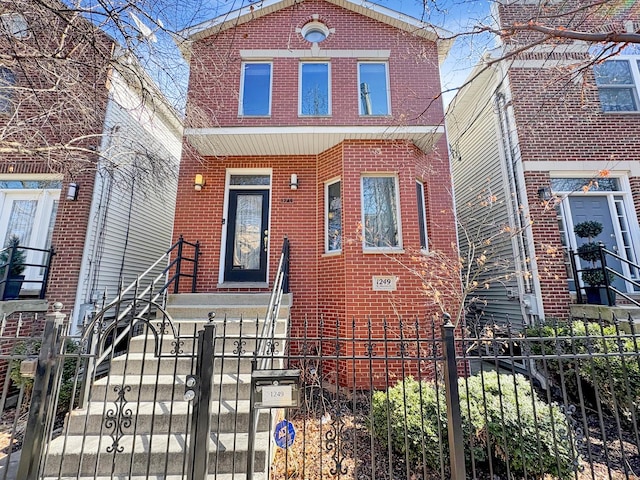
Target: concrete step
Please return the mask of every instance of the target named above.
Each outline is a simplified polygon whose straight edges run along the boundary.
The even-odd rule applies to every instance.
[[[226,319],[229,321],[242,319],[246,321],[264,320],[267,309],[267,305],[251,305],[240,304],[236,305],[210,306],[212,305],[177,305],[167,306],[167,311],[173,319],[188,319],[205,322],[208,321],[210,311],[215,313],[215,319],[220,320]],[[284,305],[280,307],[279,318],[284,319],[288,318],[289,314],[289,307]]]
[[[266,292],[230,292],[225,293],[191,293],[169,294],[167,300],[167,306],[188,305],[211,305],[215,306],[230,305],[268,305],[271,293]],[[292,305],[292,293],[283,295],[281,303],[284,307]]]
[[[87,476],[91,475],[102,476],[128,474],[132,476],[150,474],[172,475],[181,474],[186,471],[188,452],[188,436],[183,434],[155,434],[153,435],[125,435],[118,439],[118,444],[114,445],[114,439],[109,435],[95,436],[91,435],[83,436],[58,437],[49,446],[44,475],[49,476],[60,473],[64,476],[79,475]],[[248,434],[244,433],[230,434],[211,435],[209,447],[209,472],[229,473],[246,471]],[[255,467],[257,471],[264,471],[266,455],[269,445],[269,432],[261,432],[256,435],[255,452]]]
[[[150,402],[128,403],[125,408],[130,410],[133,417],[131,424],[121,429],[125,435],[144,434],[178,433],[188,431],[189,419],[193,412],[193,404],[182,400],[178,400],[174,402]],[[70,435],[108,435],[113,428],[107,428],[105,418],[116,414],[116,405],[112,403],[92,402],[87,408],[74,410],[68,417],[66,433]],[[222,402],[216,401],[212,402],[211,409],[211,427],[213,433],[230,433],[234,431],[248,431],[250,410],[248,400],[227,400]],[[266,431],[270,427],[268,410],[260,410],[258,418],[258,431]]]
[[[90,402],[115,402],[124,384],[125,388],[124,399],[129,402],[152,401],[150,402],[182,400],[184,395],[186,375],[162,375],[112,375],[96,380],[90,391]],[[218,374],[214,376],[213,400],[226,399],[233,399],[248,400],[250,391],[250,374]]]

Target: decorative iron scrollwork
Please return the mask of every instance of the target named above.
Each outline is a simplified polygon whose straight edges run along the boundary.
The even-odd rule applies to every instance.
[[[238,340],[234,341],[234,343],[235,348],[236,347],[233,351],[234,356],[235,355],[242,355],[246,352],[244,347],[246,346],[246,341],[244,340]]]
[[[113,441],[112,445],[108,446],[106,450],[108,454],[114,452],[121,453],[124,451],[124,446],[120,445],[120,441],[124,435],[124,430],[131,427],[133,415],[133,411],[126,406],[128,402],[125,397],[126,393],[131,391],[131,386],[120,385],[113,387],[118,396],[115,402],[115,407],[106,411],[104,423],[105,427],[111,431],[110,435]]]
[[[180,340],[176,339],[171,342],[172,348],[170,353],[173,355],[178,355],[184,353],[183,348],[184,344],[185,344],[184,340]]]
[[[348,469],[344,462],[347,455],[347,445],[342,441],[345,425],[344,418],[338,407],[334,413],[334,419],[331,423],[331,427],[325,434],[325,448],[327,453],[331,453],[331,457],[335,466],[331,466],[330,473],[333,475],[345,475],[348,473]]]

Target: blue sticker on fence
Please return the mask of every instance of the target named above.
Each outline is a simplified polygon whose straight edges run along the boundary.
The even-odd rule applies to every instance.
[[[274,439],[277,446],[285,449],[292,445],[295,439],[295,429],[292,423],[287,420],[282,420],[276,425],[274,433]]]

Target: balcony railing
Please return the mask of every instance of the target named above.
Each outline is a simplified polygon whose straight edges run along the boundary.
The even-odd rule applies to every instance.
[[[14,245],[0,250],[0,258],[8,259],[0,264],[0,301],[24,298],[35,298],[44,299],[45,297],[52,259],[55,253],[54,248],[44,249]]]

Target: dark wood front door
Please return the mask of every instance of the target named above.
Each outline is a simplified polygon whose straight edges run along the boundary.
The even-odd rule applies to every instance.
[[[267,273],[267,257],[269,233],[268,226],[269,190],[229,190],[228,226],[226,247],[224,280],[228,282],[265,282]]]

